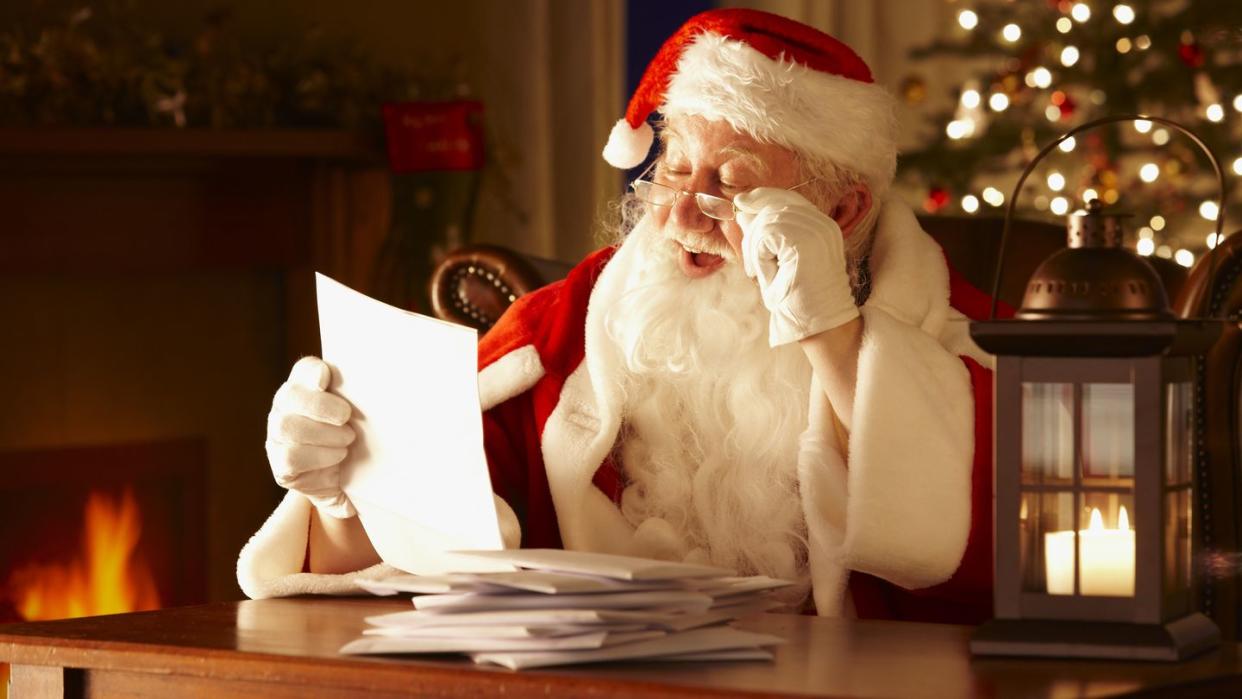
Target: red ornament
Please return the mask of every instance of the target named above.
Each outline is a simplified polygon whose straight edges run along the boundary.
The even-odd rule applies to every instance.
[[[938,186],[934,186],[929,189],[928,194],[923,203],[923,209],[928,213],[935,213],[948,204],[950,197],[949,192],[944,187]]]
[[[1189,41],[1182,41],[1178,47],[1178,54],[1183,63],[1191,68],[1200,68],[1204,65],[1205,59],[1204,53],[1201,46],[1192,39]]]
[[[1073,98],[1063,91],[1057,90],[1052,93],[1049,98],[1052,105],[1059,109],[1061,119],[1069,119],[1074,113],[1078,104]]]

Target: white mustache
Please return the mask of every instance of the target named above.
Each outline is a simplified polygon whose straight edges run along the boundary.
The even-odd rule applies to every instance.
[[[735,254],[733,250],[726,241],[719,237],[695,233],[670,233],[665,235],[665,239],[678,245],[692,252],[699,252],[717,255],[728,261],[733,261]]]

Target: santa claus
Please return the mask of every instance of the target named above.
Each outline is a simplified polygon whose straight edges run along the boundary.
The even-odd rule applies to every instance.
[[[487,456],[508,545],[600,551],[702,562],[799,581],[788,596],[791,605],[826,615],[850,614],[973,622],[990,612],[990,449],[975,446],[976,424],[989,425],[988,390],[987,358],[969,339],[960,305],[987,306],[982,297],[955,280],[938,248],[906,206],[887,197],[896,155],[893,103],[857,55],[830,36],[787,19],[752,10],[724,9],[698,14],[664,44],[604,149],[604,157],[619,168],[638,165],[657,139],[647,119],[657,111],[659,157],[621,202],[616,244],[588,256],[567,278],[519,299],[478,346]],[[304,358],[275,396],[266,447],[276,480],[291,492],[239,556],[238,581],[250,597],[353,590],[356,577],[385,572],[339,485],[339,465],[353,439],[347,401],[327,391],[331,369],[319,359]]]

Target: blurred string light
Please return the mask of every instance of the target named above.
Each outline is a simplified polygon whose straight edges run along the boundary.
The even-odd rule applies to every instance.
[[[1060,55],[1060,60],[1063,65],[1067,67],[1071,67],[1079,60],[1080,54],[1078,48],[1070,44],[1063,49]]]
[[[964,10],[959,13],[957,18],[960,26],[967,30],[972,30],[978,25],[978,15],[971,10]]]
[[[1144,226],[1138,230],[1137,234],[1140,239],[1150,239],[1154,238],[1154,232],[1150,227]]]
[[[1069,209],[1069,200],[1062,196],[1057,196],[1052,199],[1050,203],[1050,210],[1057,215],[1064,215]]]
[[[1061,117],[1061,112],[1060,108],[1054,105],[1050,105],[1045,108],[1045,116],[1049,121],[1054,122],[1059,121]]]
[[[1134,43],[1136,48],[1140,50],[1147,50],[1151,45],[1151,40],[1149,36],[1144,34],[1135,38]]]
[[[1152,134],[1152,140],[1155,145],[1160,146],[1167,144],[1170,138],[1169,132],[1163,128],[1155,130]]]
[[[1004,26],[1002,30],[1002,37],[1007,41],[1011,43],[1018,41],[1022,35],[1021,28],[1016,23],[1009,23]]]
[[[1157,246],[1155,252],[1156,256],[1166,259],[1173,257],[1173,251],[1171,247],[1165,244]]]
[[[1049,174],[1047,178],[1047,186],[1053,191],[1058,192],[1062,190],[1066,183],[1065,177],[1061,173],[1054,171]]]
[[[1214,103],[1206,106],[1205,113],[1207,119],[1215,123],[1221,122],[1224,118],[1225,114],[1224,107],[1218,103]]]
[[[1211,200],[1204,200],[1199,207],[1199,214],[1205,219],[1211,221],[1216,221],[1219,212],[1219,208],[1216,202]]]
[[[1073,151],[1076,146],[1076,139],[1072,136],[1065,139],[1058,145],[1059,150],[1067,153]]]
[[[1166,222],[1164,218],[1159,215],[1154,215],[1150,220],[1150,224],[1151,228],[1155,231],[1159,231],[1164,229]]]
[[[1180,249],[1175,252],[1174,258],[1175,262],[1180,265],[1188,268],[1192,266],[1194,262],[1194,255],[1188,250],[1184,249]]]
[[[989,99],[989,105],[992,110],[998,112],[1004,111],[1009,105],[1009,99],[1003,92],[996,92],[991,95]]]
[[[1056,23],[1056,29],[1061,33],[1069,33],[1073,27],[1072,21],[1067,17],[1060,17]]]
[[[1242,156],[1233,160],[1232,164],[1232,168],[1235,174],[1242,176]]]
[[[1097,191],[1093,188],[1089,188],[1084,190],[1081,198],[1084,203],[1088,202],[1092,200],[1099,199],[1099,195]]]
[[[967,89],[961,94],[961,105],[969,109],[975,109],[980,105],[981,99],[980,93],[974,89]]]
[[[1223,238],[1218,238],[1217,234],[1213,232],[1209,233],[1206,239],[1206,244],[1209,249],[1214,249],[1218,243]]]
[[[974,121],[967,119],[956,119],[949,122],[946,126],[946,134],[950,139],[957,140],[971,136],[974,132]]]
[[[1240,95],[1235,96],[1232,102],[1232,105],[1235,111],[1242,112],[1242,94],[1238,94]]]
[[[1128,25],[1132,23],[1136,17],[1134,9],[1130,6],[1126,4],[1119,4],[1113,7],[1113,16],[1118,22],[1124,25]]]
[[[1052,74],[1046,67],[1038,66],[1028,74],[1031,86],[1043,89],[1049,87],[1052,82]]]
[[[1146,256],[1152,255],[1155,250],[1155,243],[1153,239],[1149,238],[1142,238],[1137,241],[1136,248],[1139,255]]]
[[[1131,40],[1127,37],[1122,37],[1117,40],[1115,46],[1117,51],[1122,54],[1126,54],[1131,50],[1133,45]]]
[[[1138,119],[1133,122],[1133,126],[1138,133],[1148,133],[1152,127],[1152,122],[1148,120]]]
[[[979,199],[970,193],[962,198],[961,203],[962,209],[968,213],[975,213],[979,207]]]
[[[1045,210],[1049,207],[1049,202],[1048,198],[1044,195],[1040,194],[1035,197],[1033,201],[1034,205],[1037,210]]]
[[[1141,166],[1139,172],[1139,176],[1142,181],[1148,183],[1154,182],[1158,179],[1160,172],[1160,168],[1156,163],[1148,162]]]
[[[1091,9],[1085,2],[1078,2],[1073,5],[1071,9],[1071,17],[1076,21],[1083,23],[1089,20],[1091,16]]]
[[[997,188],[989,186],[984,189],[982,193],[982,197],[985,202],[994,207],[999,207],[1004,203],[1005,199],[1004,194]]]

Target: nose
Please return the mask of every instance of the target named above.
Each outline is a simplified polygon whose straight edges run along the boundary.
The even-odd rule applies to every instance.
[[[696,200],[695,193],[698,189],[699,183],[697,179],[692,182],[687,182],[685,188],[681,190],[670,211],[670,219],[672,223],[686,231],[703,232],[711,230],[716,222],[702,212]]]

